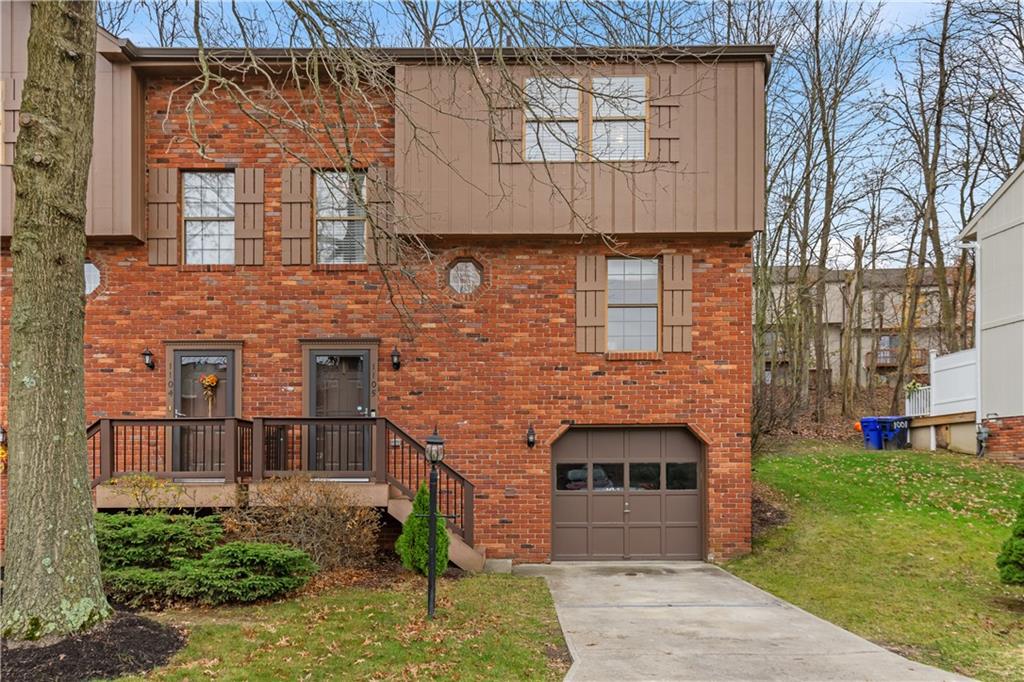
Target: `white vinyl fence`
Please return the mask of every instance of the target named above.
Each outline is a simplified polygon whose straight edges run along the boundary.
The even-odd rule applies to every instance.
[[[931,416],[944,415],[975,411],[977,398],[977,355],[974,348],[942,356],[932,355],[930,368],[931,376]]]
[[[931,404],[930,400],[931,396],[931,386],[923,386],[908,394],[905,400],[905,416],[915,417],[922,416],[927,416],[930,414]]]
[[[941,356],[932,352],[930,359],[930,386],[924,387],[908,395],[906,399],[906,415],[911,416],[934,416],[954,414],[975,411],[977,395],[977,356],[974,348]]]

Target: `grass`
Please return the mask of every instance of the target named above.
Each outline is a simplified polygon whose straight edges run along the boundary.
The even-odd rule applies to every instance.
[[[791,521],[756,541],[753,553],[726,566],[735,574],[811,612],[917,660],[985,680],[1019,680],[1024,674],[1024,588],[1002,586],[994,563],[1024,492],[1024,470],[982,462],[966,456],[915,452],[867,452],[856,446],[801,441],[776,450],[755,460],[755,480],[779,491],[790,511]]]
[[[562,679],[567,667],[561,660],[564,644],[549,591],[542,579],[494,575],[479,575],[456,580],[439,580],[438,607],[434,622],[425,621],[425,581],[409,575],[384,588],[336,587],[281,602],[256,606],[167,611],[155,617],[189,629],[189,644],[169,664],[145,676],[150,680],[269,680],[330,679],[380,680],[417,678],[463,680],[492,679]]]

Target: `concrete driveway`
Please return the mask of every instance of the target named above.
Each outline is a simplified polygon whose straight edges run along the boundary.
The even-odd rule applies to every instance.
[[[545,576],[552,592],[560,622],[574,661],[566,680],[934,680],[962,680],[969,679],[905,659],[773,596],[713,565],[698,563],[565,563],[516,567],[515,574]]]

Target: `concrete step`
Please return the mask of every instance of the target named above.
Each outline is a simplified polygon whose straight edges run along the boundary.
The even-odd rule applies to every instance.
[[[485,555],[465,542],[461,537],[453,533],[450,529],[446,529],[449,540],[449,560],[464,570],[472,572],[480,572],[484,570],[485,562]],[[387,508],[389,514],[404,524],[406,520],[412,512],[412,501],[403,496],[393,498],[388,501]]]

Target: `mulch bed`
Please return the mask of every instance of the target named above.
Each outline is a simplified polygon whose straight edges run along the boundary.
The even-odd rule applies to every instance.
[[[777,492],[761,484],[754,483],[752,499],[752,531],[755,538],[761,537],[772,529],[786,524],[789,520],[789,515],[783,505]]]
[[[0,643],[0,678],[25,682],[46,681],[73,681],[115,678],[125,674],[145,672],[165,664],[186,642],[186,636],[176,628],[130,613],[118,612],[106,623],[86,633],[49,644],[19,644],[11,649],[6,642]]]

